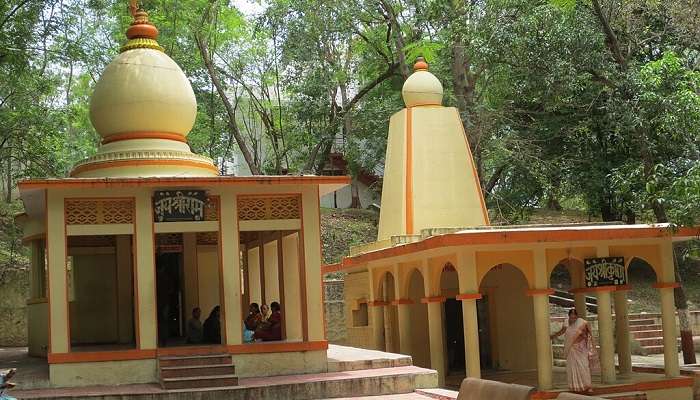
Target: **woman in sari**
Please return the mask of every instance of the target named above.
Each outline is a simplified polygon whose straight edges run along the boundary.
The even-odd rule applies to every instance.
[[[566,358],[566,370],[568,386],[571,391],[579,393],[588,393],[592,390],[591,367],[589,361],[589,357],[594,350],[592,347],[592,337],[590,328],[587,322],[583,319],[579,318],[575,309],[571,309],[568,313],[568,324],[565,323],[560,330],[549,337],[554,338],[565,333],[564,351]]]
[[[244,330],[243,339],[245,343],[250,343],[254,341],[253,336],[256,330],[260,324],[262,320],[262,315],[259,307],[257,303],[252,303],[249,307],[249,313],[244,322]]]

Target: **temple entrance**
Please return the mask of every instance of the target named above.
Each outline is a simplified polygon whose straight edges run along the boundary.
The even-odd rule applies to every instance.
[[[220,292],[220,270],[218,250],[218,232],[186,232],[184,233],[165,233],[156,235],[156,286],[158,341],[158,347],[193,345],[217,345],[223,343],[223,314],[220,310],[221,299]]]
[[[480,282],[480,293],[485,296],[479,303],[480,344],[482,359],[482,374],[489,376],[489,370],[524,371],[536,369],[536,351],[534,321],[534,311],[532,298],[526,295],[528,287],[528,282],[521,269],[509,264],[499,264],[489,270]]]
[[[429,327],[427,305],[420,300],[425,297],[425,292],[424,279],[419,269],[414,269],[410,275],[408,289],[408,298],[411,302],[409,309],[411,332],[410,354],[413,360],[413,364],[420,367],[430,368],[430,352],[429,339],[428,331]]]

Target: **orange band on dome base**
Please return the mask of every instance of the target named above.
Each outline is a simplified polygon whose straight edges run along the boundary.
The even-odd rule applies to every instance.
[[[102,141],[102,145],[114,142],[126,140],[141,139],[149,139],[170,140],[182,142],[187,143],[186,137],[180,134],[175,133],[161,132],[155,132],[146,131],[142,132],[128,132],[115,134],[105,137]]]
[[[482,294],[480,293],[463,293],[465,294],[460,294],[456,296],[456,300],[462,301],[465,300],[477,300],[482,299]]]
[[[192,160],[172,159],[165,159],[137,160],[117,160],[91,163],[82,165],[77,167],[70,172],[71,177],[83,172],[95,170],[123,167],[159,166],[178,166],[199,168],[209,170],[214,172],[218,175],[218,169],[212,164]]]

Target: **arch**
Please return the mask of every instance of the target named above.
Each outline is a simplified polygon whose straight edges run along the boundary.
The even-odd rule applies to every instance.
[[[445,264],[440,272],[439,279],[438,281],[439,285],[437,293],[441,296],[444,296],[448,298],[452,298],[456,297],[459,293],[459,276],[456,268],[449,262]]]
[[[526,291],[530,287],[526,276],[521,269],[511,264],[498,264],[489,269],[480,282],[479,290],[482,295],[482,313],[479,317],[480,345],[482,358],[491,361],[490,366],[515,371],[527,370],[536,368],[536,350],[534,326],[534,310],[532,297],[526,296]],[[519,340],[513,340],[511,332],[518,332]]]
[[[573,285],[574,278],[570,270],[566,265],[559,263],[552,270],[549,277],[549,287],[558,290],[568,292],[574,287],[574,283]]]
[[[443,256],[430,259],[429,265],[430,283],[430,292],[426,296],[433,296],[441,294],[441,278],[443,273],[446,269],[455,271],[456,274],[459,275],[459,270],[456,266],[455,254],[450,254],[452,255]]]
[[[384,271],[380,276],[378,284],[378,290],[377,295],[374,299],[380,299],[384,301],[391,301],[396,299],[395,281],[393,273],[389,271]]]
[[[640,257],[632,257],[627,264],[627,280],[629,285],[636,295],[637,301],[629,303],[630,312],[644,311],[650,309],[655,309],[660,312],[660,292],[651,286],[658,281],[658,274],[651,264]]]
[[[476,256],[477,260],[477,281],[480,286],[488,273],[494,268],[503,265],[509,265],[514,267],[520,271],[525,278],[529,287],[534,287],[534,259],[532,251],[528,250],[514,250],[512,251],[491,251],[477,252]]]
[[[393,279],[393,274],[389,268],[378,268],[371,271],[373,275],[374,279],[372,291],[375,300],[384,300],[384,290],[385,282],[387,279],[387,275]]]
[[[654,268],[653,264],[648,261],[642,257],[635,256],[628,259],[625,266],[626,272],[628,276],[628,280],[631,271],[635,273],[635,275],[642,273],[648,275],[650,271],[653,275],[655,283],[657,280],[658,282],[659,274],[656,268]]]
[[[379,308],[384,314],[383,316],[384,330],[384,350],[388,352],[399,353],[399,331],[397,306],[391,303],[396,299],[396,291],[394,275],[391,271],[387,270],[379,274],[378,299],[381,299],[389,304]]]
[[[428,317],[427,304],[421,302],[421,298],[426,297],[425,290],[425,283],[423,275],[419,268],[414,268],[407,276],[407,293],[406,297],[413,302],[409,306],[410,330],[411,328],[410,354],[413,359],[413,364],[421,367],[430,368],[430,346],[425,345],[429,342],[428,331]]]
[[[423,273],[421,269],[417,266],[413,266],[408,268],[405,272],[401,274],[400,278],[400,292],[404,298],[411,298],[405,294],[410,293],[410,287],[411,281],[413,274],[417,272],[420,276],[424,284],[425,284]],[[425,286],[422,290],[425,291]]]

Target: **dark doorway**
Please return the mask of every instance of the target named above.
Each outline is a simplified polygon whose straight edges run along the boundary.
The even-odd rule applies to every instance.
[[[464,328],[463,319],[462,306],[461,302],[453,298],[449,298],[444,302],[445,318],[445,335],[448,364],[448,371],[465,371],[465,359]]]
[[[491,339],[489,325],[490,327],[488,297],[484,295],[482,298],[476,301],[478,326],[479,345],[480,365],[481,369],[492,369],[493,367],[491,351]]]
[[[185,317],[183,313],[182,301],[183,297],[182,282],[182,252],[162,252],[156,255],[156,280],[158,325],[159,347],[178,344],[182,341]]]

